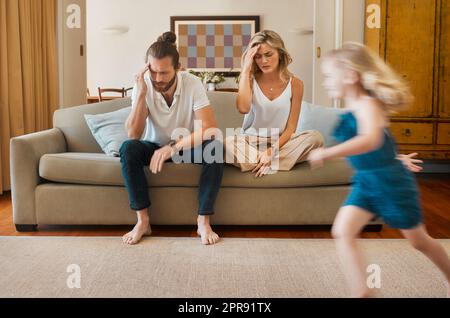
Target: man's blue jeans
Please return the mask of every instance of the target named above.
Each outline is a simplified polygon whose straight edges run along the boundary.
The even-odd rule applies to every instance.
[[[158,145],[147,141],[135,140],[128,140],[121,146],[120,155],[123,175],[130,202],[131,209],[136,211],[143,210],[151,206],[149,195],[149,190],[145,174],[144,169],[148,167],[154,152],[161,147]],[[223,174],[223,153],[221,158],[216,158],[214,151],[212,153],[215,159],[213,163],[206,163],[202,155],[202,170],[199,182],[199,194],[198,198],[199,202],[199,215],[210,215],[214,214],[214,204],[220,188]],[[184,151],[190,153],[191,163],[198,163],[194,161],[194,149]],[[211,143],[216,141],[209,140],[204,142],[202,146],[202,153],[206,146]],[[185,153],[183,158],[188,155]],[[159,176],[155,175],[156,179]]]

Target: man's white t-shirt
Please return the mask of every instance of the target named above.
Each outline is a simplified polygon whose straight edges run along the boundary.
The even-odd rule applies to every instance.
[[[155,91],[150,79],[149,73],[145,74],[144,79],[148,88],[146,99],[150,116],[147,117],[146,128],[143,140],[152,142],[162,146],[166,145],[170,140],[175,129],[180,128],[184,128],[194,133],[194,126],[195,112],[210,105],[205,89],[200,79],[194,75],[184,71],[178,73],[177,86],[172,104],[170,108],[161,93]],[[137,88],[135,85],[132,95],[132,102],[133,108],[136,107],[135,103],[137,99]]]

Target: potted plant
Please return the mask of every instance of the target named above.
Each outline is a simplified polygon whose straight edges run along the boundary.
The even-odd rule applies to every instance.
[[[212,91],[216,89],[216,85],[224,82],[225,78],[223,74],[219,73],[211,72],[203,72],[199,74],[202,79],[203,83],[207,85],[207,89],[208,91]]]
[[[213,91],[216,89],[216,85],[224,82],[225,78],[224,74],[220,73],[210,72],[196,72],[192,70],[188,70],[190,71],[188,72],[200,78],[202,81],[206,86],[208,91]]]

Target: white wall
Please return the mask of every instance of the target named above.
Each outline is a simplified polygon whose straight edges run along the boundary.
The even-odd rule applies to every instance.
[[[148,47],[162,33],[170,29],[170,16],[179,15],[259,15],[261,19],[261,29],[273,29],[281,35],[294,60],[290,70],[305,82],[305,100],[311,101],[312,97],[313,47],[313,36],[299,34],[291,30],[301,28],[311,28],[313,24],[314,11],[313,0],[279,0],[275,1],[261,0],[102,0],[87,0],[87,68],[88,86],[92,94],[97,91],[97,86],[122,87],[132,86],[134,74],[143,67],[145,53]],[[344,29],[347,34],[344,39],[362,40],[363,28],[360,17],[364,10],[363,4],[365,0],[345,0],[345,12],[349,12],[349,18],[345,17]],[[102,29],[116,25],[129,27],[129,33],[114,35],[103,33]]]
[[[170,16],[181,15],[261,15],[261,29],[273,29],[281,35],[294,59],[291,70],[305,82],[306,91],[305,98],[310,100],[312,85],[312,65],[311,61],[312,41],[312,35],[300,35],[288,31],[292,29],[313,26],[313,0],[280,0],[274,1],[258,0],[113,0],[87,0],[87,48],[88,70],[88,85],[92,94],[97,91],[97,86],[125,87],[132,86],[134,74],[143,67],[145,53],[149,45],[154,42],[161,33],[170,30]],[[102,33],[102,28],[114,25],[121,25],[129,27],[129,33],[114,35]]]
[[[365,0],[344,0],[344,9],[343,32],[343,42],[350,41],[354,41],[362,43],[364,42],[364,34],[365,12]]]

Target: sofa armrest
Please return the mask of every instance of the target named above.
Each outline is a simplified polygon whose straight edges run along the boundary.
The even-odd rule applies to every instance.
[[[63,134],[60,129],[54,128],[53,129],[17,137],[11,139],[10,144],[11,187],[12,195],[13,217],[15,224],[26,225],[37,225],[37,219],[35,209],[35,190],[38,184],[42,183],[42,179],[39,176],[39,161],[44,154],[59,153],[67,152],[66,142]]]

